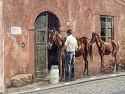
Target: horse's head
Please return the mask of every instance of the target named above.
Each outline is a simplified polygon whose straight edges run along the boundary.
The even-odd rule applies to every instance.
[[[92,36],[90,41],[90,45],[92,45],[95,41],[96,43],[96,33],[94,32],[93,31]]]
[[[56,39],[57,35],[57,31],[51,30],[49,30],[48,41],[48,48],[51,49],[52,45],[55,43],[57,38]]]
[[[96,43],[96,35],[98,35],[94,32],[93,31],[92,36],[90,40],[89,46],[90,46],[89,54],[91,58],[92,60],[93,58],[92,45],[95,41]]]

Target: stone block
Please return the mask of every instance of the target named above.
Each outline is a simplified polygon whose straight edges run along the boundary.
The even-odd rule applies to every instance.
[[[30,72],[29,74],[20,74],[15,76],[11,78],[11,83],[13,87],[18,87],[28,85],[33,83],[33,76]]]

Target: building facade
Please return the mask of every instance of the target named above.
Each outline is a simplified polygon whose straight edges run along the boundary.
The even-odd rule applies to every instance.
[[[1,19],[0,26],[0,63],[0,83],[1,91],[11,86],[10,78],[16,75],[24,73],[31,73],[34,78],[42,78],[46,77],[49,73],[48,72],[48,51],[47,47],[48,43],[47,38],[48,40],[48,29],[56,28],[57,32],[58,30],[62,36],[67,36],[66,33],[67,29],[71,28],[75,37],[80,37],[85,36],[91,39],[91,33],[94,32],[98,33],[105,42],[110,41],[113,39],[118,42],[120,46],[119,51],[117,57],[119,64],[122,59],[124,62],[125,44],[125,8],[125,4],[124,0],[60,0],[62,1],[56,0],[4,0],[0,0],[0,21]],[[94,56],[93,61],[89,60],[89,76],[100,74],[100,57],[98,53],[96,45],[94,43],[93,52]],[[84,61],[82,57],[76,57],[76,72],[77,78],[80,78],[82,75],[84,67]],[[105,56],[104,58],[105,62],[105,66],[111,62],[112,58],[111,56]],[[108,32],[105,35],[104,32]]]

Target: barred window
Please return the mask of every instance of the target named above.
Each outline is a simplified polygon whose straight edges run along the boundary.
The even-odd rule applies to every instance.
[[[101,30],[100,28],[101,33],[100,31],[101,37],[101,39],[106,42],[113,40],[114,35],[114,31],[113,31],[114,29],[113,25],[114,27],[113,18],[114,17],[104,16],[100,16]]]

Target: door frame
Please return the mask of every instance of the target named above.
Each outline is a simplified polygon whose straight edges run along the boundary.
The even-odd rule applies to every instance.
[[[41,6],[41,7],[37,9],[32,12],[31,17],[29,21],[28,32],[29,30],[29,63],[28,64],[29,68],[28,69],[29,73],[32,73],[34,78],[35,74],[33,73],[35,73],[34,66],[34,39],[35,29],[34,24],[36,19],[39,14],[45,11],[49,11],[56,15],[58,18],[60,22],[60,30],[62,34],[66,32],[65,31],[68,29],[66,28],[70,28],[65,24],[66,20],[66,19],[60,11],[56,8],[52,6],[48,5],[45,5]]]
[[[45,12],[40,13],[36,19],[35,26],[35,32],[34,36],[35,38],[34,49],[35,47],[34,51],[35,65],[34,64],[35,68],[34,66],[35,70],[35,78],[44,78],[48,76],[48,71],[49,73],[48,68],[49,61],[48,58],[49,58],[47,44],[48,46],[48,29],[54,29],[54,27],[58,30],[60,30],[60,22],[57,16],[53,14],[54,13],[47,11],[43,11]]]

